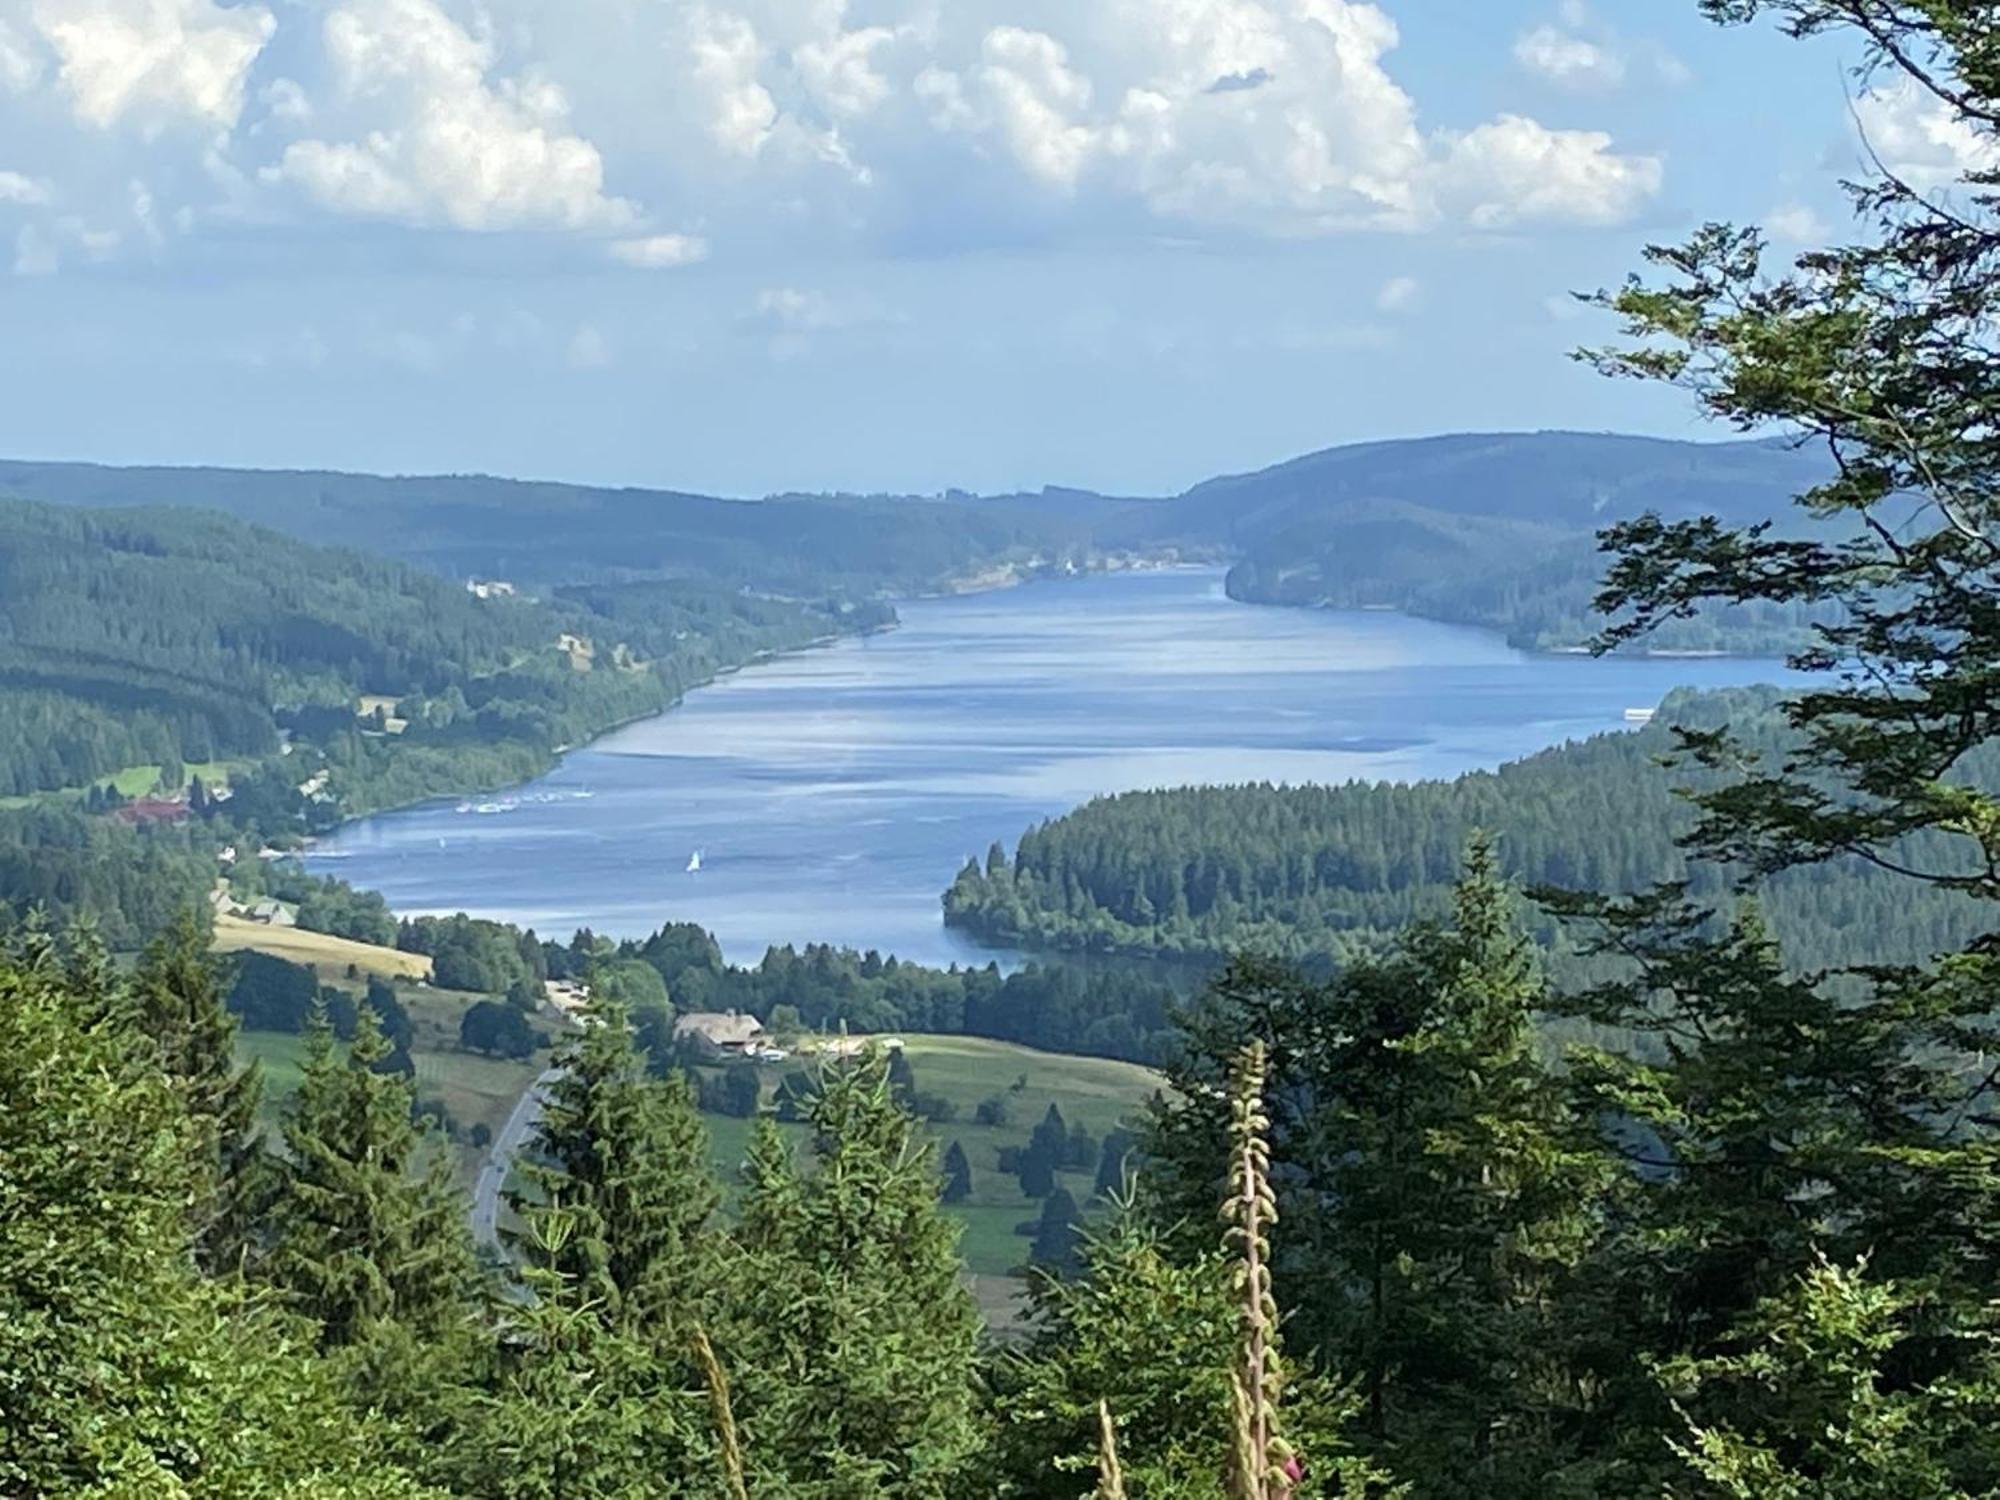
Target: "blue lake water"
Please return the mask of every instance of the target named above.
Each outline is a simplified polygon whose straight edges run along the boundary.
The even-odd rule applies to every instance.
[[[1741,660],[1547,657],[1518,652],[1490,633],[1375,612],[1326,612],[1242,605],[1226,599],[1216,571],[1180,570],[1100,577],[900,605],[901,627],[751,668],[691,694],[681,706],[571,753],[551,774],[511,794],[421,807],[354,823],[319,845],[309,864],[381,893],[402,914],[470,911],[564,937],[581,925],[616,936],[640,936],[672,918],[711,928],[733,961],[754,963],[771,943],[828,941],[938,964],[993,956],[942,927],[938,897],[967,857],[1100,793],[1197,783],[1431,779],[1496,764],[1565,740],[1623,728],[1626,708],[1655,706],[1672,688],[1737,686],[1782,677],[1776,663]]]

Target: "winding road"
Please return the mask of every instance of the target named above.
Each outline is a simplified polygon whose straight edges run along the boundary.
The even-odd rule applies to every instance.
[[[550,1088],[561,1075],[561,1070],[553,1067],[543,1071],[517,1101],[509,1117],[492,1144],[491,1150],[481,1170],[474,1190],[471,1221],[476,1242],[483,1247],[498,1247],[498,1217],[502,1192],[514,1160],[537,1126]]]

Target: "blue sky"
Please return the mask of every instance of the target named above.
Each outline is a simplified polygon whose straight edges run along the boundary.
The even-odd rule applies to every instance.
[[[1838,176],[1858,169],[1857,127],[1904,171],[1945,179],[1972,150],[1923,99],[1846,80],[1840,46],[1707,26],[1688,0],[256,0],[0,0],[0,274],[0,452],[21,456],[515,474],[753,494],[785,489],[996,490],[1056,483],[1153,493],[1341,441],[1457,429],[1561,426],[1701,434],[1672,394],[1604,383],[1564,360],[1567,349],[1610,331],[1564,295],[1620,279],[1643,247],[1710,217],[1758,219],[1789,247],[1841,228]]]

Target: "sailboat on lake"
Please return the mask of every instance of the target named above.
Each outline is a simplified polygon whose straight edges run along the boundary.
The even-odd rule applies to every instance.
[[[702,853],[699,849],[691,854],[685,871],[690,874],[695,874],[700,872],[702,868]]]

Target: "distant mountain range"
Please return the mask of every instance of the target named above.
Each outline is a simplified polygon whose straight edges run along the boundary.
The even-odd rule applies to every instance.
[[[1776,516],[1823,472],[1816,457],[1780,442],[1694,443],[1604,434],[1544,432],[1452,436],[1340,446],[1249,474],[1212,479],[1175,497],[1131,498],[1060,489],[1010,496],[781,495],[751,502],[659,490],[605,488],[471,476],[412,477],[0,461],[0,494],[76,506],[174,505],[213,508],[304,539],[381,551],[451,577],[507,578],[537,584],[683,576],[797,597],[924,592],[1138,557],[1176,557],[1231,563],[1231,594],[1258,603],[1389,607],[1503,629],[1524,646],[1570,646],[1589,635],[1588,603],[1599,568],[1593,533],[1606,522],[1648,511],[1751,522]],[[1662,644],[1757,650],[1796,635],[1803,621],[1741,613],[1681,625]]]

